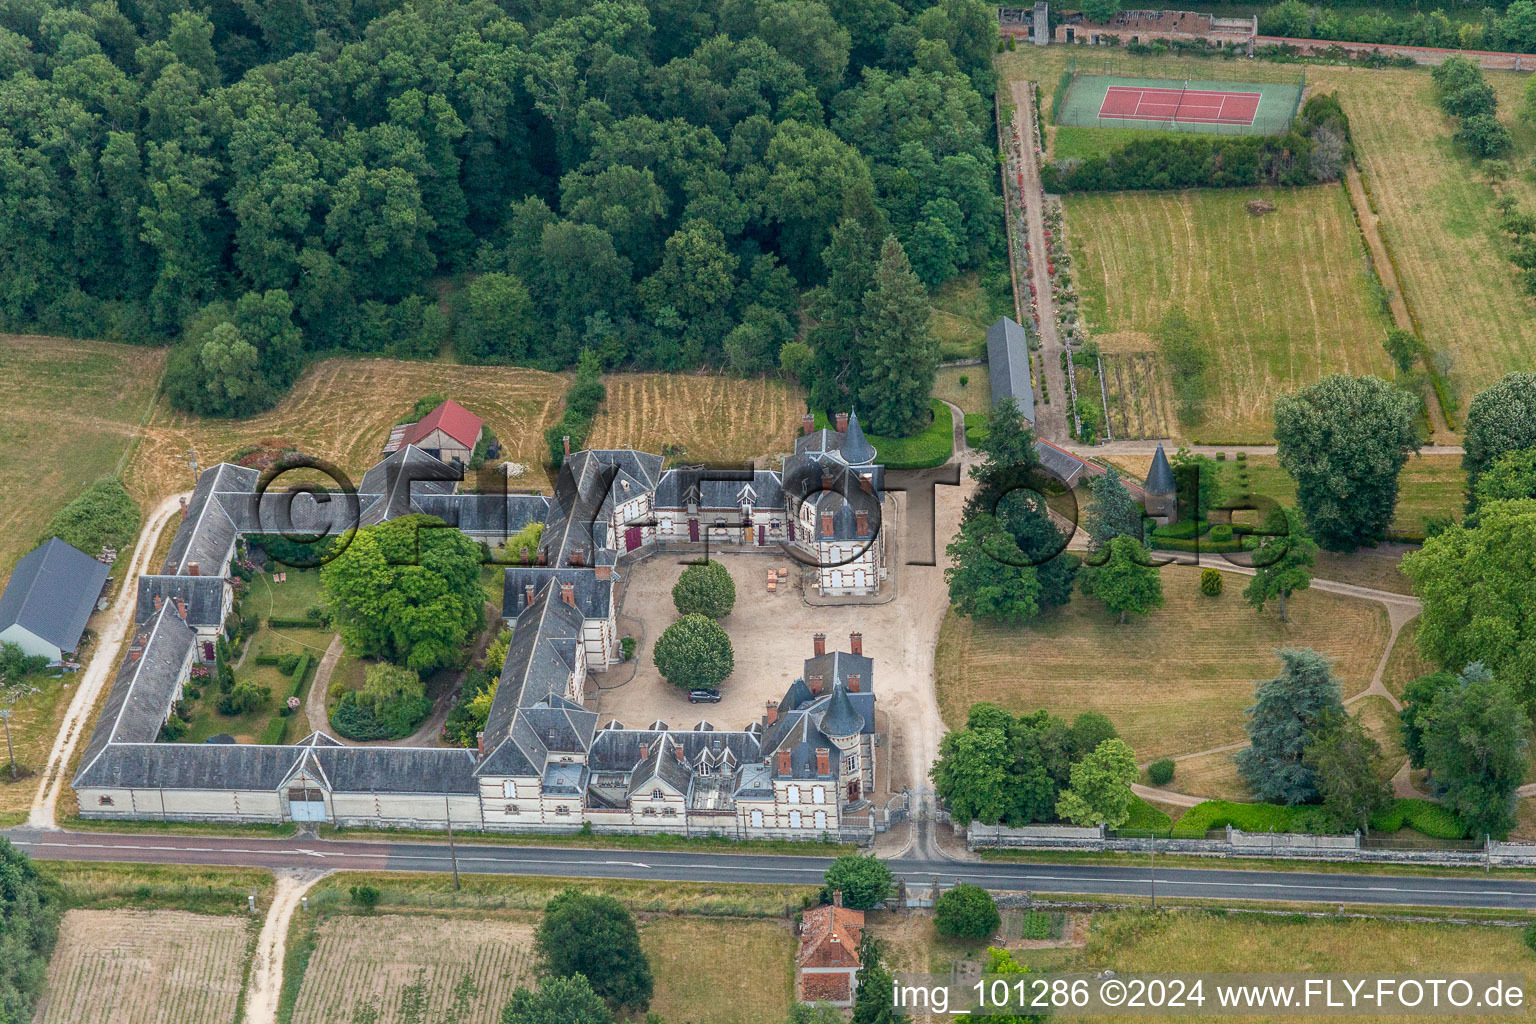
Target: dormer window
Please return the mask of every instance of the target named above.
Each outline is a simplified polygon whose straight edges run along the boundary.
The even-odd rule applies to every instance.
[[[659,788],[652,790],[651,799],[658,801],[664,799],[663,791]]]

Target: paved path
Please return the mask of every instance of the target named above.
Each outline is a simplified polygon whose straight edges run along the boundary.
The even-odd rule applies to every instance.
[[[29,812],[29,825],[34,828],[54,828],[57,799],[66,781],[65,773],[76,748],[81,742],[104,688],[109,685],[123,642],[133,628],[133,614],[137,599],[137,577],[146,571],[162,529],[179,510],[182,493],[168,497],[152,510],[141,529],[131,559],[119,559],[115,567],[123,572],[122,583],[104,621],[97,625],[98,643],[88,665],[76,678],[76,689],[49,756],[42,780]]]
[[[32,857],[78,861],[234,865],[279,869],[448,872],[452,865],[448,846],[439,843],[338,840],[50,832],[16,829],[4,834]],[[1237,867],[1161,868],[1155,877],[1158,895],[1171,897],[1494,908],[1502,910],[1536,909],[1536,880],[1504,874],[1445,877],[1253,870]],[[674,881],[819,885],[832,859],[823,857],[629,850],[595,850],[548,846],[534,848],[463,842],[457,847],[457,867],[467,873]],[[1096,863],[1042,864],[985,861],[963,862],[915,856],[890,862],[895,876],[912,884],[967,882],[993,890],[1106,895],[1145,900],[1150,891],[1146,868]]]
[[[1027,235],[1031,260],[1030,278],[1035,286],[1044,383],[1051,398],[1049,403],[1036,402],[1036,432],[1050,441],[1062,441],[1071,437],[1066,414],[1070,400],[1067,382],[1060,364],[1061,345],[1056,325],[1053,290],[1047,268],[1043,218],[1044,200],[1037,156],[1033,83],[1021,80],[1012,83],[1012,96],[1019,141],[1012,147],[1011,163],[1023,177],[1023,191]],[[1023,293],[1018,296],[1019,306],[1028,311]],[[1008,184],[1016,190],[1020,187],[1015,180]]]

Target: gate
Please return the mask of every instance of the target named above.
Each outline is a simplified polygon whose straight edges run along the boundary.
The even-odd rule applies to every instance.
[[[323,791],[313,788],[293,788],[288,791],[290,819],[296,822],[324,822],[328,820]]]

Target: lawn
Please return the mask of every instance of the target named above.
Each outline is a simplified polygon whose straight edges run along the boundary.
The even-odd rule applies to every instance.
[[[944,359],[981,358],[985,352],[985,330],[1001,316],[1015,316],[1011,298],[1006,294],[1000,297],[992,296],[982,287],[977,273],[968,273],[947,281],[931,298],[931,330],[940,344]],[[999,269],[1006,274],[1006,266],[999,263]]]
[[[621,374],[606,376],[607,400],[594,422],[587,444],[595,448],[629,447],[660,454],[669,446],[679,446],[686,461],[741,464],[744,460],[792,451],[794,438],[800,431],[805,402],[799,389],[774,379],[744,379],[717,374]]]
[[[35,773],[43,767],[65,716],[78,674],[66,673],[56,676],[45,672],[28,677],[27,684],[38,687],[39,692],[20,701],[15,705],[9,725],[11,743],[18,768],[18,778],[13,781],[8,758],[0,759],[0,826],[16,823],[24,819],[38,788],[39,778]]]
[[[1117,354],[1155,351],[1157,326],[1175,304],[1187,313],[1210,354],[1210,396],[1199,421],[1179,427],[1179,435],[1217,442],[1262,441],[1271,437],[1273,398],[1332,372],[1390,374],[1390,364],[1381,343],[1387,324],[1369,295],[1362,242],[1342,185],[1300,189],[1200,190],[1170,193],[1122,193],[1067,197],[1065,210],[1088,330],[1105,352]],[[1129,409],[1111,411],[1115,437],[1128,434]],[[1259,217],[1249,213],[1245,204],[1261,199],[1275,204],[1276,211]],[[1167,366],[1157,360],[1154,387],[1166,393],[1169,385]]]
[[[1162,569],[1166,606],[1148,618],[1121,626],[1097,601],[1076,594],[1070,604],[1020,628],[977,623],[950,612],[941,627],[935,661],[938,702],[950,727],[961,725],[972,702],[994,701],[1020,713],[1043,707],[1066,718],[1090,710],[1106,714],[1143,762],[1243,741],[1243,710],[1252,702],[1254,684],[1278,672],[1275,648],[1308,645],[1334,657],[1346,697],[1366,688],[1390,633],[1386,613],[1378,604],[1310,590],[1291,598],[1289,623],[1281,622],[1274,608],[1258,614],[1241,600],[1241,577],[1228,573],[1225,591],[1217,598],[1204,597],[1198,590],[1198,569],[1171,565]]]
[[[953,417],[948,407],[936,399],[930,399],[930,421],[921,431],[906,437],[886,437],[866,432],[866,438],[877,451],[877,461],[888,469],[906,469],[925,468],[943,465],[953,453]],[[815,415],[815,425],[818,430],[829,426],[824,414],[818,411]]]
[[[1497,231],[1491,188],[1474,170],[1474,162],[1451,141],[1455,126],[1436,106],[1428,68],[1382,70],[1315,65],[1306,68],[1309,92],[1335,92],[1350,119],[1357,154],[1407,301],[1430,348],[1449,361],[1451,382],[1464,411],[1472,395],[1508,372],[1528,369],[1536,355],[1536,319],[1514,269],[1502,255],[1506,244]],[[1063,69],[1078,54],[1070,47],[1022,47],[998,58],[1005,78],[1031,78],[1039,83],[1046,112]],[[1527,75],[1494,71],[1486,74],[1499,99],[1499,115],[1515,135],[1511,166],[1528,168],[1536,151],[1536,129],[1517,118]],[[1116,49],[1117,73],[1182,79],[1210,74],[1220,64],[1195,57],[1159,56],[1137,57]],[[1295,66],[1258,61],[1243,63],[1241,77],[1255,81],[1295,80]],[[1517,173],[1507,187],[1528,210],[1536,206],[1536,179]],[[1293,292],[1306,298],[1290,309],[1292,315],[1312,309],[1317,293]],[[1358,263],[1344,268],[1351,281],[1358,279]],[[1285,273],[1285,267],[1267,264],[1265,274]]]
[[[796,940],[789,922],[773,920],[736,920],[666,915],[641,924],[641,942],[655,977],[655,989],[650,1009],[668,1021],[706,1021],[710,1024],[759,1024],[783,1020],[794,1000],[794,962]],[[714,969],[706,962],[709,950],[731,951],[731,960],[744,966],[730,969]]]
[[[1414,618],[1403,625],[1383,673],[1383,686],[1400,699],[1409,684],[1424,675],[1437,671],[1439,666],[1421,654],[1415,639],[1419,620]]]
[[[933,393],[934,397],[946,400],[958,406],[966,414],[989,413],[991,408],[990,378],[987,365],[966,365],[952,366],[946,365],[938,368]],[[966,383],[961,383],[963,377]]]
[[[0,334],[0,405],[6,412],[0,424],[0,586],[9,576],[17,560],[35,545],[53,514],[97,478],[116,472],[154,398],[165,357],[164,350],[102,342]]]

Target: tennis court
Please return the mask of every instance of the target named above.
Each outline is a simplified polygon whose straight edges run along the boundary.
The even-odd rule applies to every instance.
[[[1235,92],[1183,89],[1113,86],[1107,89],[1099,111],[1100,118],[1204,123],[1251,126],[1263,94],[1253,92]]]
[[[1305,81],[1282,83],[1254,83],[1133,78],[1110,74],[1082,74],[1073,72],[1063,78],[1062,92],[1053,112],[1057,125],[1224,134],[1265,135],[1281,134],[1289,127],[1300,105]]]

